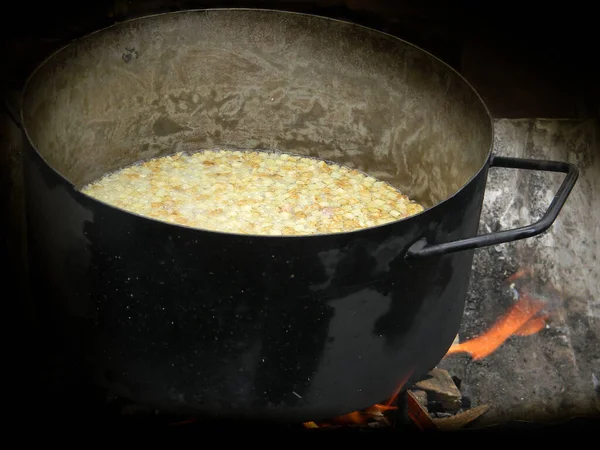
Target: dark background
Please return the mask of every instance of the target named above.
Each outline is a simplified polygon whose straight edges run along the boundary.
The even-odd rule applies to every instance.
[[[558,117],[583,118],[598,115],[599,91],[595,69],[600,52],[599,21],[593,2],[476,2],[397,0],[256,0],[252,1],[230,0],[94,0],[87,2],[67,2],[63,0],[43,3],[11,2],[3,12],[3,67],[1,83],[19,86],[24,78],[44,56],[70,39],[126,19],[143,15],[182,9],[210,7],[258,7],[283,9],[319,14],[358,22],[396,35],[428,50],[462,72],[481,93],[496,117]]]
[[[574,1],[557,3],[543,2],[481,2],[360,0],[232,1],[170,0],[95,0],[87,2],[54,1],[42,3],[12,2],[4,5],[1,17],[0,55],[3,66],[0,72],[0,95],[18,111],[20,89],[29,73],[47,56],[73,39],[116,22],[143,15],[177,10],[210,7],[257,7],[282,9],[318,14],[352,21],[396,35],[432,53],[462,73],[480,93],[494,117],[514,118],[533,117],[582,119],[600,117],[600,89],[598,63],[600,52],[599,18],[593,2]],[[20,133],[4,112],[0,112],[0,251],[6,262],[2,280],[5,296],[5,319],[17,325],[18,330],[9,352],[6,356],[14,384],[8,394],[14,394],[19,405],[29,410],[39,399],[27,397],[38,357],[33,330],[27,321],[30,311],[27,295],[28,280],[26,276],[23,204],[20,158]]]

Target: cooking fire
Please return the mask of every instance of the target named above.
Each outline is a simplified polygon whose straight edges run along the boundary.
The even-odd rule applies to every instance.
[[[460,343],[454,342],[446,354],[445,358],[455,354],[466,353],[474,360],[483,359],[491,354],[513,336],[523,337],[532,335],[547,327],[547,323],[551,316],[551,311],[547,302],[540,298],[535,298],[529,290],[533,282],[534,271],[530,268],[525,268],[508,277],[505,282],[515,301],[505,314],[498,318],[491,327],[480,335]],[[423,391],[423,382],[417,382],[408,388],[405,399],[409,418],[419,430],[462,428],[489,410],[487,404],[472,408],[465,408],[459,413],[455,410],[445,418],[436,417],[435,413],[429,414],[427,406],[433,403],[437,395],[444,391],[444,378],[451,379],[447,372],[435,369],[433,376],[429,375],[435,382],[425,386]],[[325,428],[349,426],[373,426],[380,427],[391,426],[389,414],[398,410],[397,402],[399,393],[405,386],[407,379],[403,379],[396,392],[384,404],[376,404],[368,408],[328,420],[316,422],[312,421],[304,423],[305,428]]]
[[[397,389],[387,400],[364,409],[326,420],[303,422],[304,429],[329,429],[350,427],[387,428],[407,427],[412,429],[424,431],[450,431],[476,425],[476,420],[488,411],[493,405],[482,405],[472,406],[470,400],[461,394],[461,380],[442,369],[435,368],[428,374],[406,386],[409,378],[413,375],[412,371],[398,383]],[[513,337],[521,338],[532,335],[546,328],[556,305],[541,295],[536,296],[535,291],[536,282],[533,269],[525,268],[506,278],[504,282],[507,293],[513,298],[514,302],[503,315],[497,318],[490,328],[477,336],[459,343],[457,337],[443,358],[449,358],[456,354],[468,354],[472,360],[485,359]],[[193,418],[172,422],[169,426],[181,426],[193,424],[203,419]]]
[[[42,62],[30,75],[22,89],[20,113],[13,118],[22,130],[29,270],[42,340],[94,387],[142,406],[175,414],[276,419],[311,428],[389,426],[406,420],[421,429],[460,427],[484,412],[486,405],[470,408],[459,378],[438,367],[461,353],[476,361],[489,356],[513,336],[522,340],[543,329],[553,313],[553,305],[527,287],[528,269],[506,281],[515,301],[486,332],[447,348],[461,327],[475,250],[540,236],[555,222],[575,186],[580,170],[571,160],[532,159],[495,151],[494,121],[482,97],[462,75],[432,54],[389,34],[341,20],[281,11],[234,8],[170,12],[121,22],[71,42]],[[479,233],[486,190],[497,172],[513,174],[525,171],[541,176],[562,173],[560,184],[547,192],[552,202],[539,208],[537,218]]]

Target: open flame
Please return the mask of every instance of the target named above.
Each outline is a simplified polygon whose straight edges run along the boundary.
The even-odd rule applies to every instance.
[[[396,410],[398,406],[392,406],[404,386],[412,374],[414,370],[410,370],[406,376],[401,380],[393,395],[383,404],[377,404],[360,411],[355,411],[332,419],[326,422],[316,424],[314,421],[306,422],[303,425],[307,428],[324,428],[333,426],[348,425],[365,425],[374,418],[383,418],[385,411]]]
[[[545,310],[546,302],[533,298],[527,293],[520,293],[518,289],[514,289],[514,282],[522,278],[530,278],[533,274],[532,269],[522,269],[506,279],[506,283],[512,283],[510,286],[517,300],[503,316],[499,318],[489,330],[479,336],[461,343],[452,345],[445,356],[457,353],[468,353],[475,360],[487,357],[497,349],[510,337],[514,335],[521,336],[530,336],[545,328],[549,315]]]
[[[524,284],[533,277],[533,270],[525,267],[509,277],[504,281],[509,284],[516,301],[503,316],[498,319],[490,329],[479,336],[461,343],[452,345],[444,357],[458,353],[468,353],[475,360],[487,357],[502,345],[510,336],[530,336],[545,328],[550,315],[544,310],[547,306],[545,301],[533,297],[527,293],[515,287],[515,282],[519,281]],[[398,388],[390,399],[383,404],[376,404],[364,410],[352,412],[325,422],[305,422],[304,427],[309,428],[322,428],[347,425],[364,425],[376,418],[385,418],[384,413],[390,410],[396,410],[397,406],[392,406],[400,392],[412,374],[412,370],[399,384]]]
[[[503,316],[498,319],[490,329],[479,336],[461,343],[452,345],[444,357],[457,353],[469,353],[474,360],[485,358],[496,350],[511,336],[530,336],[545,328],[550,314],[544,310],[547,306],[546,302],[535,298],[515,287],[515,281],[525,279],[531,279],[533,275],[533,269],[526,268],[520,270],[505,280],[510,286],[516,301]],[[302,423],[305,428],[326,428],[340,426],[364,426],[375,420],[380,420],[388,425],[385,412],[399,409],[394,403],[410,377],[414,374],[414,369],[411,369],[401,381],[392,396],[385,402],[381,404],[375,404],[363,410],[353,412],[322,422],[311,421]],[[418,401],[409,390],[408,403],[409,415],[418,428],[424,430],[436,427],[435,423],[423,419],[420,414],[427,415],[427,411],[414,405]],[[172,427],[196,422],[195,417],[184,421],[170,423]],[[597,382],[593,375],[594,383]]]
[[[461,343],[452,345],[445,356],[464,352],[469,353],[474,360],[485,358],[492,353],[504,343],[507,339],[513,335],[528,336],[536,333],[545,327],[546,324],[547,314],[538,315],[543,311],[545,304],[539,300],[533,299],[526,295],[522,295],[517,303],[512,306],[505,315],[500,318],[488,331],[479,336]]]

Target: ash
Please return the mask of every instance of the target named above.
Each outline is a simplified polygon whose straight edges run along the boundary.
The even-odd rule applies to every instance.
[[[461,342],[483,333],[515,302],[513,291],[507,287],[506,278],[522,269],[534,270],[528,287],[530,296],[543,299],[552,315],[545,328],[536,334],[528,336],[513,336],[488,357],[475,361],[465,354],[449,355],[438,365],[462,380],[461,392],[476,405],[487,404],[491,408],[479,421],[480,425],[496,424],[514,420],[553,421],[576,417],[600,415],[600,394],[597,387],[600,376],[600,233],[600,135],[598,121],[521,119],[517,120],[500,119],[495,122],[494,155],[567,161],[576,164],[580,171],[580,177],[567,202],[553,226],[544,235],[476,251],[462,327],[458,335]],[[490,170],[480,225],[480,234],[531,224],[540,218],[552,199],[565,175],[494,168]]]

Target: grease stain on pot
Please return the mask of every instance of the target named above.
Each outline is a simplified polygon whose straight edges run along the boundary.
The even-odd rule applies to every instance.
[[[190,130],[189,128],[181,126],[172,120],[165,116],[161,116],[154,122],[153,126],[153,130],[156,135],[162,137],[181,132],[181,131]]]

